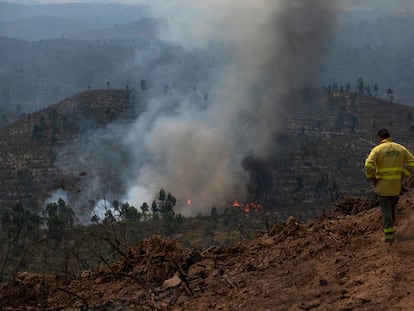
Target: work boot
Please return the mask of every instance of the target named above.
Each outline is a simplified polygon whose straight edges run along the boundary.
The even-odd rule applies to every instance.
[[[385,234],[384,238],[384,242],[392,244],[395,240],[394,234],[392,233],[387,233],[389,234]]]

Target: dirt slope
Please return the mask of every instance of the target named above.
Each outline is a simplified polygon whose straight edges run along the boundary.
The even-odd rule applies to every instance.
[[[373,200],[365,198],[345,198],[337,204],[337,209],[324,216],[302,224],[291,217],[283,224],[273,227],[269,233],[246,244],[241,244],[230,247],[214,247],[201,251],[182,249],[177,241],[156,237],[143,241],[131,249],[125,258],[121,258],[106,270],[97,272],[85,271],[80,279],[75,279],[68,276],[40,276],[24,273],[16,276],[15,280],[3,286],[0,291],[0,309],[5,310],[190,310],[349,310],[414,310],[414,192],[410,191],[402,195],[397,212],[397,241],[390,246],[382,241],[380,209],[373,207]]]

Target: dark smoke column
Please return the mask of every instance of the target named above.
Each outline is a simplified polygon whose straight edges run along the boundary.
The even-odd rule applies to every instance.
[[[278,149],[273,137],[283,131],[282,114],[287,104],[281,99],[289,91],[318,83],[321,50],[335,17],[335,1],[266,1],[262,0],[252,1],[229,0],[190,1],[177,0],[168,2],[156,1],[151,5],[154,16],[163,21],[159,37],[192,53],[209,53],[210,59],[214,59],[213,69],[214,75],[207,80],[194,82],[204,86],[211,102],[207,107],[194,105],[189,100],[191,94],[185,91],[173,93],[170,99],[155,93],[149,100],[148,110],[138,119],[127,140],[136,160],[134,169],[138,174],[132,182],[126,196],[138,207],[162,187],[177,196],[178,210],[185,215],[194,215],[200,212],[208,212],[211,207],[244,195],[248,181],[248,176],[241,163],[246,156],[260,159],[271,157]],[[195,67],[182,65],[178,79],[187,69],[189,74]],[[175,103],[174,114],[162,113],[169,110],[171,101]],[[184,203],[190,198],[193,203],[190,208]],[[160,80],[163,75],[173,73],[160,70]]]

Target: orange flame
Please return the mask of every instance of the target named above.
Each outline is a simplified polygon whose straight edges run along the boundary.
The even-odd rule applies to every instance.
[[[232,205],[234,206],[232,207],[239,207],[243,209],[245,213],[249,213],[252,209],[255,213],[256,212],[260,211],[263,207],[261,204],[257,203],[252,203],[242,204],[237,201],[234,201]]]

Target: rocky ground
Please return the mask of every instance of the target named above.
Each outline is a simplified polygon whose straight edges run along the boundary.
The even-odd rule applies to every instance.
[[[201,251],[185,249],[179,246],[179,240],[169,240],[154,236],[131,248],[128,254],[113,264],[110,269],[96,272],[86,270],[80,278],[76,279],[69,276],[43,276],[26,273],[18,274],[13,281],[3,285],[0,290],[0,310],[204,310],[405,310],[414,310],[414,191],[407,191],[400,199],[397,214],[397,240],[392,246],[383,242],[380,212],[372,199],[347,197],[338,202],[336,209],[321,217],[302,223],[291,217],[285,223],[276,225],[267,233],[250,242],[229,247],[213,247]]]

